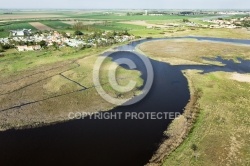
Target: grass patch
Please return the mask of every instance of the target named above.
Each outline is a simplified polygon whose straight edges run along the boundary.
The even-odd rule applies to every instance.
[[[188,136],[180,146],[166,158],[162,164],[163,166],[174,165],[198,166],[202,165],[207,166],[228,165],[248,165],[250,158],[250,143],[249,139],[250,133],[249,129],[250,125],[250,96],[249,94],[250,84],[245,82],[239,82],[232,79],[232,74],[224,72],[214,72],[207,74],[201,74],[200,71],[190,70],[184,70],[185,74],[192,86],[191,92],[194,88],[201,92],[201,96],[198,101],[200,112],[195,124]],[[202,63],[201,57],[215,57],[219,55],[223,58],[229,59],[238,57],[249,58],[250,49],[246,46],[219,43],[199,42],[192,40],[182,40],[146,42],[138,47],[153,58],[156,58],[162,61],[184,64],[189,61]]]
[[[67,24],[60,21],[41,21],[41,23],[46,25],[54,29],[67,29],[73,26],[68,24]]]
[[[226,38],[243,39],[249,39],[250,37],[250,31],[249,31],[245,29],[219,29],[201,28],[196,28],[192,30],[190,29],[185,30],[187,31],[174,31],[174,33],[170,34],[167,35],[170,36],[175,37],[180,36],[202,36],[211,37]]]
[[[136,25],[126,24],[113,22],[111,23],[106,24],[108,25],[103,24],[99,24],[93,25],[95,28],[103,30],[107,30],[120,31],[129,30],[127,31],[135,30],[139,30],[137,29],[141,30],[146,28],[143,26]]]
[[[21,52],[17,52],[15,49],[9,50],[5,53],[5,57],[1,58],[0,59],[0,66],[1,76],[7,76],[16,72],[22,71],[27,69],[31,69],[42,65],[49,64],[56,62],[68,60],[87,56],[95,54],[100,53],[106,49],[107,49],[107,47],[103,48],[92,48],[84,50],[77,51],[75,48],[65,47],[58,50],[47,50],[35,51]]]
[[[13,116],[14,108],[0,113],[0,130],[5,130],[11,128],[21,128],[26,126],[31,127],[68,120],[68,116],[69,112],[80,112],[85,111],[92,112],[109,110],[115,107],[115,106],[104,100],[97,92],[94,87],[92,74],[95,62],[101,52],[102,52],[108,48],[102,47],[104,48],[94,48],[78,51],[73,48],[64,48],[60,50],[48,51],[50,50],[44,50],[36,52],[28,52],[16,53],[15,50],[10,50],[6,54],[6,56],[0,59],[0,70],[4,78],[0,78],[1,87],[0,90],[0,110],[4,110],[13,106],[32,102],[32,104],[25,105],[19,108],[23,110]],[[129,70],[119,67],[117,73],[118,83],[121,85],[126,85],[129,80],[135,80],[137,83],[136,88],[128,93],[118,93],[108,84],[104,84],[103,87],[109,95],[116,97],[128,99],[139,93],[138,87],[142,85],[142,80],[140,76],[140,72],[133,70]],[[104,64],[104,68],[101,69],[100,83],[108,83],[108,71],[110,63],[112,63],[109,58]],[[7,82],[7,84],[2,84]]]
[[[250,97],[249,93],[250,83],[243,83],[232,80],[229,79],[230,75],[229,73],[219,72],[202,75],[194,71],[187,71],[186,74],[188,79],[192,80],[195,87],[201,89],[203,95],[199,101],[201,112],[192,132],[180,147],[179,147],[165,160],[163,165],[190,165],[194,166],[203,165],[215,166],[219,163],[222,165],[246,165],[249,163],[250,151],[250,143],[249,138],[250,134],[249,129],[250,125],[249,121],[250,113]],[[197,150],[195,152],[192,148],[193,143],[197,146]]]

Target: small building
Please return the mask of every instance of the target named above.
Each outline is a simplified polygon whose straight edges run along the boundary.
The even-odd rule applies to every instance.
[[[10,30],[10,37],[22,37],[31,35],[31,29],[25,29],[21,30]]]

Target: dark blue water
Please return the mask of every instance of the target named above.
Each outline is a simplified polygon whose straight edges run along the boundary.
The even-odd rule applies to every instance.
[[[163,138],[163,132],[171,122],[171,119],[153,120],[144,119],[142,120],[127,120],[123,119],[115,120],[93,120],[87,118],[83,120],[76,120],[55,125],[32,129],[18,130],[12,130],[0,133],[0,166],[11,165],[61,165],[104,166],[141,166],[147,163],[157,149],[159,144]],[[154,79],[152,88],[146,97],[140,102],[130,106],[114,108],[111,112],[182,112],[190,97],[187,82],[181,71],[185,69],[197,69],[201,70],[205,73],[217,71],[237,72],[242,73],[250,72],[250,62],[241,60],[241,63],[235,63],[231,61],[224,60],[218,57],[218,59],[209,59],[220,61],[226,65],[222,67],[214,66],[192,66],[188,65],[174,66],[150,59],[154,70]],[[113,53],[110,55],[114,61],[117,58],[124,57],[128,58],[139,64],[137,66],[137,70],[141,71],[143,80],[147,77],[145,66],[140,65],[140,61],[133,52],[135,45],[149,40],[134,42],[128,45],[117,48],[118,52]],[[207,40],[229,42],[233,41],[229,39],[197,38],[201,40]],[[237,40],[233,42],[250,44],[250,41]]]

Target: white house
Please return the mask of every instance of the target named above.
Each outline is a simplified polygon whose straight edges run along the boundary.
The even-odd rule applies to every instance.
[[[27,36],[31,34],[31,29],[24,29],[22,30],[10,30],[10,35],[11,37],[20,36],[20,37]]]

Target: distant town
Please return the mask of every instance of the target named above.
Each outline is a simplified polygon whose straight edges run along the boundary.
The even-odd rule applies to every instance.
[[[104,31],[106,32],[95,32],[88,34],[84,34],[79,31],[78,34],[62,33],[55,31],[35,32],[33,33],[31,29],[23,29],[21,30],[11,30],[9,38],[0,38],[0,43],[5,49],[11,48],[15,48],[19,51],[30,51],[39,50],[43,48],[53,46],[57,48],[68,46],[71,47],[82,47],[105,46],[126,41],[133,40],[135,37],[131,35],[126,32],[118,32],[120,33]]]

